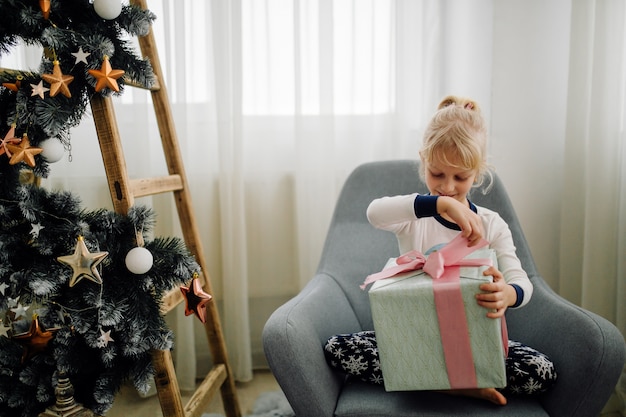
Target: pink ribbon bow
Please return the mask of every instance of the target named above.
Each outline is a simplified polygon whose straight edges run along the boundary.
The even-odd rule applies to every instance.
[[[389,278],[405,272],[417,270],[421,269],[428,274],[434,279],[438,279],[442,277],[446,267],[453,266],[492,266],[492,259],[465,259],[463,258],[478,249],[486,246],[490,243],[482,238],[477,245],[468,248],[467,239],[460,234],[440,250],[432,252],[427,259],[423,254],[416,250],[409,251],[396,259],[396,265],[385,269],[377,273],[369,275],[360,287],[364,289],[370,284],[381,279]]]

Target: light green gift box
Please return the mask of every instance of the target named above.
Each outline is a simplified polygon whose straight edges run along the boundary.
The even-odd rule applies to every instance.
[[[374,282],[369,292],[369,296],[379,352],[380,362],[386,391],[433,390],[446,390],[450,388],[433,293],[433,279],[421,270],[416,270]],[[505,357],[500,319],[494,319],[486,317],[487,310],[476,303],[475,295],[480,292],[479,285],[492,281],[492,276],[483,276],[483,271],[488,267],[460,267],[460,286],[464,304],[478,388],[506,386]],[[474,252],[465,258],[491,258],[496,266],[495,252],[489,249],[482,249]],[[385,268],[396,264],[394,259],[390,259]]]

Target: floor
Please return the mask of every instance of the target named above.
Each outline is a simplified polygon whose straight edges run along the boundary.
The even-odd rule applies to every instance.
[[[117,398],[112,409],[107,413],[106,417],[162,417],[159,401],[156,395],[145,398],[139,396],[135,390],[131,387],[125,387],[120,393]],[[280,389],[273,375],[267,370],[255,371],[253,380],[246,383],[237,383],[237,393],[241,411],[243,415],[251,414],[255,401],[262,392],[273,391],[281,390]],[[615,398],[611,398],[600,417],[622,417],[622,414],[617,410],[621,409],[621,402]],[[223,409],[220,395],[217,394],[204,412],[223,414]],[[187,402],[192,393],[183,393],[183,403]]]
[[[160,405],[156,395],[145,398],[140,397],[132,387],[124,387],[116,399],[112,408],[105,417],[162,417]],[[264,370],[259,371],[255,371],[253,380],[245,383],[237,383],[237,393],[241,411],[243,415],[251,414],[256,399],[260,393],[270,391],[275,391],[280,389],[271,372]],[[221,400],[221,396],[217,394],[204,412],[207,413],[216,413],[223,414],[224,411]],[[187,402],[192,393],[182,393],[183,399],[183,405]]]

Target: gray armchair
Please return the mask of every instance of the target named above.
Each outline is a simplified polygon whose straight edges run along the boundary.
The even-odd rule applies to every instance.
[[[509,398],[509,404],[504,407],[493,405],[485,401],[431,392],[385,392],[383,387],[346,379],[327,365],[323,352],[323,344],[331,335],[373,329],[368,294],[358,287],[367,275],[380,269],[389,257],[398,256],[397,244],[393,234],[374,229],[366,219],[366,208],[373,199],[385,195],[404,194],[417,191],[425,192],[425,188],[419,179],[417,161],[390,161],[364,164],[356,169],[347,180],[338,200],[317,273],[298,295],[277,309],[268,320],[263,331],[264,348],[270,367],[298,417],[365,416],[538,416],[597,417],[614,388],[624,365],[626,350],[623,336],[610,322],[564,300],[552,291],[538,273],[515,213],[503,185],[497,177],[490,192],[484,196],[479,190],[472,191],[472,199],[475,203],[498,211],[511,228],[519,256],[535,287],[533,298],[528,305],[518,310],[508,310],[507,317],[510,338],[527,344],[547,354],[554,361],[559,377],[557,384],[550,392],[533,398]]]

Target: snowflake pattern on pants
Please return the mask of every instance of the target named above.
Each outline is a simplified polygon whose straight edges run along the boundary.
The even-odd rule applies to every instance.
[[[505,391],[512,394],[532,394],[546,391],[556,383],[557,375],[553,362],[544,354],[532,348],[515,341],[509,341],[509,354],[506,359],[507,385]]]
[[[383,384],[383,378],[379,360],[377,344],[374,330],[361,332],[337,335],[330,337],[324,347],[325,357],[332,368],[369,383]],[[506,359],[505,365],[508,383],[503,391],[509,394],[520,395],[530,395],[547,391],[556,383],[557,373],[551,360],[544,354],[532,348],[515,341],[509,341],[509,353]]]
[[[382,374],[378,357],[378,350],[374,331],[366,331],[357,333],[332,336],[327,342],[324,348],[325,357],[330,365],[334,368],[356,377],[366,382],[381,384],[383,383]]]

